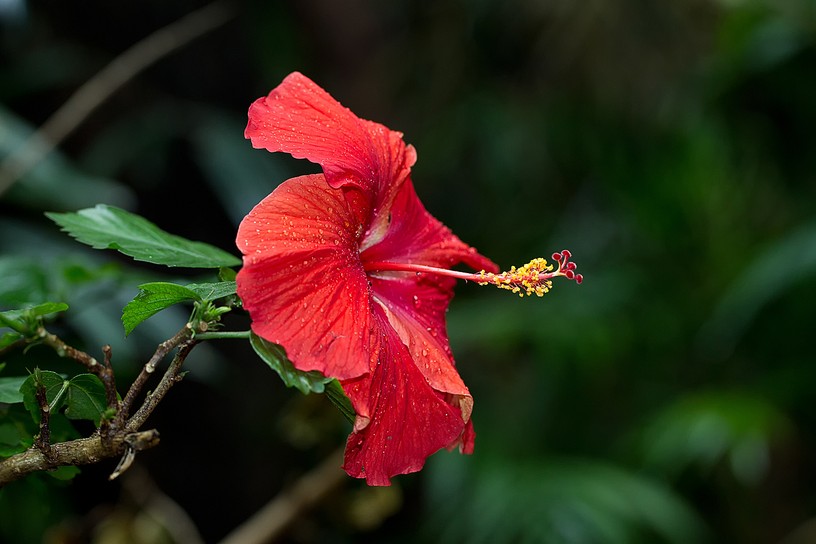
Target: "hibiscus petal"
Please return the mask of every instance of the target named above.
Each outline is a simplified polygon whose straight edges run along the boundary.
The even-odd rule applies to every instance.
[[[359,376],[369,371],[370,299],[369,285],[357,249],[362,230],[341,191],[328,190],[323,175],[312,175],[287,180],[251,211],[239,226],[236,244],[244,254],[244,266],[237,276],[237,291],[252,319],[252,328],[255,333],[269,341],[282,345],[295,366],[302,370],[318,370],[329,376],[345,379]]]
[[[432,388],[438,391],[450,394],[460,408],[462,418],[466,421],[470,418],[473,402],[469,391],[456,370],[445,327],[445,313],[452,295],[453,281],[432,279],[412,275],[400,278],[396,277],[386,280],[371,278],[375,302],[381,305],[389,324],[395,331],[402,342],[406,346],[415,365]]]
[[[328,183],[335,188],[351,185],[357,186],[373,198],[371,208],[378,208],[389,199],[416,160],[416,154],[412,146],[407,146],[402,139],[402,134],[388,129],[380,124],[360,119],[307,77],[295,72],[286,77],[281,84],[264,97],[258,99],[250,106],[248,124],[244,133],[256,148],[286,152],[297,158],[304,158],[322,166]]]
[[[375,318],[381,333],[381,351],[377,362],[369,375],[343,384],[344,389],[358,412],[365,413],[369,424],[355,430],[348,438],[345,457],[344,468],[351,477],[365,478],[369,485],[389,486],[391,476],[419,471],[423,467],[427,457],[440,449],[457,444],[466,428],[459,409],[445,402],[445,397],[430,386],[414,363],[406,347],[391,327],[381,310],[375,310]]]

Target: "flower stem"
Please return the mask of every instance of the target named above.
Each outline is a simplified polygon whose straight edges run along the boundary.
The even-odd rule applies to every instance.
[[[251,331],[224,331],[222,332],[210,332],[200,333],[195,335],[195,340],[231,339],[249,339],[250,337]]]

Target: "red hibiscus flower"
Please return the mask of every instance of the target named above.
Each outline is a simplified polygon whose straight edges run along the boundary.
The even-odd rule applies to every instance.
[[[294,72],[267,96],[251,104],[246,132],[254,147],[307,159],[322,166],[323,173],[286,180],[248,214],[239,227],[236,243],[244,255],[244,265],[237,277],[238,293],[251,317],[253,331],[260,337],[283,346],[295,367],[304,371],[316,370],[339,380],[358,416],[347,442],[344,469],[353,477],[365,478],[370,485],[389,485],[391,476],[421,470],[427,457],[439,449],[457,447],[464,453],[473,452],[472,397],[454,367],[444,319],[457,277],[528,293],[546,291],[553,275],[575,275],[567,253],[558,254],[559,268],[555,272],[542,260],[500,275],[495,264],[464,243],[426,211],[416,195],[409,172],[417,157],[413,147],[404,143],[402,135],[376,123],[360,119],[306,77]],[[460,262],[482,272],[476,275],[449,270]]]

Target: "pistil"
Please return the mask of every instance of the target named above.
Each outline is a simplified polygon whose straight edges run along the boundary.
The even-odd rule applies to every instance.
[[[498,274],[488,273],[483,270],[478,273],[469,273],[424,265],[408,263],[384,262],[369,262],[365,264],[366,271],[370,273],[385,271],[413,272],[418,274],[435,274],[468,281],[472,281],[480,285],[492,285],[516,293],[521,297],[534,294],[540,297],[547,293],[552,287],[552,280],[557,277],[564,277],[579,284],[583,282],[583,275],[575,273],[576,266],[574,262],[570,261],[571,253],[567,250],[552,254],[552,259],[558,263],[557,269],[544,258],[537,258],[518,268],[514,266],[509,270]]]

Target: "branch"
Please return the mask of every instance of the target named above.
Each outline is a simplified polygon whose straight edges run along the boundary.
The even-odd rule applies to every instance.
[[[153,429],[136,433],[130,433],[113,436],[110,440],[103,440],[99,434],[95,434],[90,437],[50,445],[48,457],[35,446],[21,453],[0,461],[0,487],[34,472],[54,469],[63,466],[69,465],[76,466],[96,463],[104,459],[114,457],[122,454],[126,447],[126,440],[137,446],[139,451],[156,446],[159,441],[159,433]]]
[[[158,404],[164,397],[172,386],[179,382],[184,377],[181,373],[183,362],[197,343],[197,341],[192,339],[187,339],[179,348],[176,354],[155,390],[149,393],[144,402],[137,412],[129,419],[125,427],[128,430],[133,431],[138,430],[152,413]]]
[[[110,345],[106,345],[101,348],[104,354],[104,366],[98,374],[105,387],[106,395],[106,401],[108,408],[112,408],[119,409],[119,404],[114,373],[111,362],[112,354],[112,350]]]
[[[40,412],[39,432],[34,441],[34,447],[40,451],[47,460],[53,460],[53,453],[51,449],[50,438],[50,406],[47,399],[45,387],[39,380],[39,373],[36,373],[35,378],[37,378],[35,396]]]
[[[47,332],[44,328],[40,328],[39,337],[42,342],[56,351],[59,356],[72,359],[84,365],[90,372],[98,373],[98,369],[102,366],[96,359],[87,353],[77,349],[67,344],[55,335]]]
[[[202,8],[169,25],[154,32],[121,54],[82,86],[19,148],[6,157],[0,166],[0,195],[55,148],[72,132],[102,103],[135,76],[170,53],[209,31],[223,24],[233,16],[233,11],[226,2],[217,1]]]
[[[142,369],[140,373],[131,385],[122,402],[116,417],[114,426],[117,428],[123,427],[137,397],[152,374],[155,370],[156,365],[169,353],[178,346],[192,337],[193,331],[188,323],[176,335],[159,345],[151,358]]]
[[[96,463],[104,459],[123,455],[111,478],[115,478],[129,467],[136,453],[157,445],[159,440],[157,430],[138,431],[172,386],[182,379],[181,368],[186,358],[197,343],[192,337],[192,329],[186,325],[179,333],[159,346],[144,368],[139,378],[144,377],[135,391],[137,384],[133,384],[128,392],[132,402],[141,387],[154,370],[157,363],[178,346],[178,350],[155,391],[149,393],[136,414],[125,423],[122,410],[116,417],[122,417],[121,423],[100,428],[93,436],[56,444],[48,444],[48,405],[43,393],[37,392],[37,399],[41,409],[41,428],[34,446],[23,452],[0,461],[0,487],[33,472],[52,469],[66,465],[80,465]],[[67,345],[55,336],[46,334],[49,345],[55,346],[80,361],[94,358]],[[109,366],[110,350],[107,346],[103,348],[106,358],[105,367],[94,360],[96,367],[104,369]]]
[[[263,544],[271,541],[282,534],[286,528],[304,512],[317,504],[334,489],[347,479],[341,467],[343,460],[343,449],[338,449],[328,457],[318,466],[303,476],[290,488],[282,492],[255,514],[225,537],[220,544]]]

